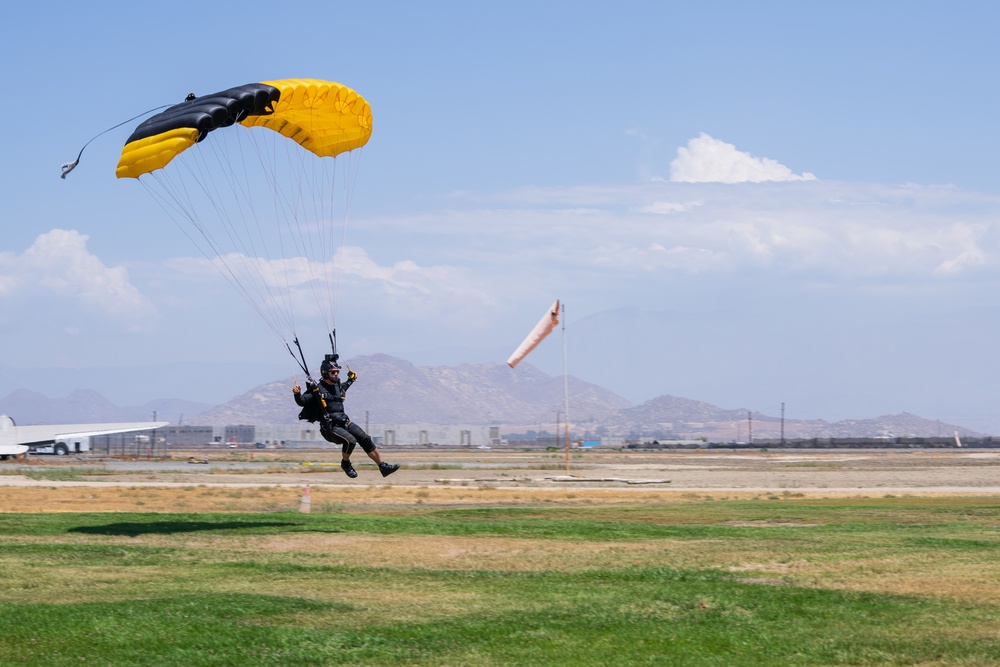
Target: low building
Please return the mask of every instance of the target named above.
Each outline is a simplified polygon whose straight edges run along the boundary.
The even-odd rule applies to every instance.
[[[497,446],[502,443],[499,426],[469,425],[403,424],[398,423],[386,424],[375,423],[367,425],[366,430],[378,446],[453,446],[466,447]],[[266,446],[309,447],[327,444],[315,424],[304,423],[287,425],[256,425],[252,441]]]

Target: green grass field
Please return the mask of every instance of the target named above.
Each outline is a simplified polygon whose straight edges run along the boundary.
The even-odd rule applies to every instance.
[[[679,665],[963,665],[1000,665],[1000,499],[906,498],[842,500],[774,499],[751,501],[709,501],[631,506],[515,507],[447,509],[422,506],[322,514],[0,514],[0,665],[241,665]]]

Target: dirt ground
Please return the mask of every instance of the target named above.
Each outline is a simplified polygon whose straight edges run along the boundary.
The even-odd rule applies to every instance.
[[[1000,495],[1000,450],[930,449],[882,450],[741,450],[601,451],[572,452],[568,462],[563,451],[457,450],[402,450],[382,452],[387,460],[402,464],[400,471],[385,479],[365,456],[354,456],[359,478],[349,480],[339,468],[336,451],[255,451],[175,452],[171,459],[133,459],[87,455],[76,457],[33,456],[25,460],[0,462],[0,512],[119,511],[185,512],[272,511],[307,509],[313,512],[335,512],[372,506],[633,503],[773,497],[847,497]]]

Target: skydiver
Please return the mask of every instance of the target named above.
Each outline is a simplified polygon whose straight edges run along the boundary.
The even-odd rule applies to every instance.
[[[336,355],[326,355],[321,365],[321,379],[319,383],[307,382],[307,391],[303,394],[298,384],[293,385],[292,390],[296,404],[304,408],[299,415],[300,419],[320,422],[320,432],[327,441],[342,445],[342,456],[341,467],[350,479],[358,476],[350,460],[354,448],[359,444],[366,453],[377,465],[384,478],[399,469],[399,464],[390,464],[383,461],[377,448],[370,436],[358,425],[350,420],[343,410],[346,391],[357,379],[357,374],[348,368],[348,379],[342,383],[339,377],[340,367],[337,363]]]

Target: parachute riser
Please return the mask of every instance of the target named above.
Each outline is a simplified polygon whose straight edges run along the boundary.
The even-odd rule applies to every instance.
[[[297,337],[293,341],[298,351],[299,356],[297,357],[286,341],[286,347],[290,354],[306,375],[307,378],[311,378],[311,374],[299,341]]]

